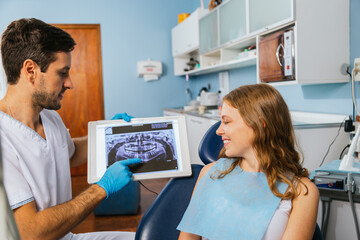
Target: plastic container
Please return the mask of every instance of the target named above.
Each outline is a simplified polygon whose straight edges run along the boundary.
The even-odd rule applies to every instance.
[[[190,14],[191,13],[180,13],[182,14],[178,14],[178,24],[179,24],[187,18]]]

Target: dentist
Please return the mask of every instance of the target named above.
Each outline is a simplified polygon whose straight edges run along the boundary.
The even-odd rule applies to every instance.
[[[2,34],[1,43],[2,62],[7,77],[8,87],[6,95],[0,102],[0,123],[1,145],[3,157],[4,183],[10,204],[22,239],[134,239],[135,233],[117,232],[105,232],[81,234],[72,234],[70,231],[93,211],[103,199],[117,192],[130,182],[132,174],[126,165],[139,163],[141,159],[130,159],[113,164],[106,172],[100,181],[72,199],[71,188],[70,167],[79,166],[87,161],[87,137],[72,139],[60,117],[55,110],[60,109],[62,99],[66,90],[74,88],[69,73],[71,66],[71,52],[76,44],[70,35],[64,31],[34,18],[13,21]]]

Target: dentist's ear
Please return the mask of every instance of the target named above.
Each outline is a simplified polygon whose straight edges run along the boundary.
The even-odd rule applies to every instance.
[[[34,61],[30,59],[26,59],[23,64],[23,66],[22,70],[25,75],[29,81],[31,81],[33,83],[36,77],[36,70],[38,66],[37,65]]]

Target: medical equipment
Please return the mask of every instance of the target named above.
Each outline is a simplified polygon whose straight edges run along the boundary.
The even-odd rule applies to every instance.
[[[341,161],[337,160],[331,162],[315,170],[315,174],[313,178],[315,184],[319,190],[321,198],[320,198],[323,204],[322,221],[322,229],[324,238],[326,235],[327,226],[330,208],[330,204],[332,200],[349,201],[350,203],[356,228],[357,238],[360,239],[360,232],[355,209],[354,202],[360,202],[360,163],[354,162],[354,153],[360,137],[360,128],[359,126],[353,139],[348,152]],[[325,206],[327,202],[327,207]]]
[[[315,174],[313,177],[315,184],[319,190],[320,195],[320,199],[322,203],[322,224],[321,229],[324,239],[326,236],[327,226],[329,218],[330,208],[331,200],[348,201],[349,200],[354,219],[358,240],[360,235],[359,230],[358,222],[355,210],[354,202],[360,202],[360,173],[358,170],[360,167],[360,163],[352,162],[352,164],[350,159],[349,163],[345,164],[349,169],[353,169],[356,171],[346,170],[340,170],[339,167],[344,160],[345,159],[341,160],[336,160],[322,166],[315,170]]]
[[[322,223],[321,230],[325,240],[326,236],[327,226],[329,218],[330,206],[332,200],[349,201],[353,215],[354,220],[358,239],[360,235],[358,223],[356,214],[355,209],[354,202],[360,202],[360,172],[356,171],[357,172],[338,170],[341,163],[341,160],[336,160],[322,166],[315,170],[313,178],[315,184],[319,190],[320,195],[320,199],[322,203]],[[353,163],[355,168],[360,168],[360,163]]]
[[[359,171],[360,173],[360,168],[354,168],[354,155],[356,147],[357,146],[360,134],[360,126],[357,130],[355,135],[353,139],[348,152],[344,157],[340,164],[339,169],[339,170],[348,171]]]

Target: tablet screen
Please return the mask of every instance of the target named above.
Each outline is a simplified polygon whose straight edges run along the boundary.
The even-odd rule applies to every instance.
[[[89,166],[96,169],[89,169],[89,173],[88,180],[95,178],[99,180],[109,166],[118,161],[133,158],[141,158],[141,163],[129,166],[129,168],[134,174],[134,180],[154,178],[184,176],[191,175],[191,170],[188,149],[185,123],[184,119],[180,118],[176,117],[149,118],[147,119],[134,119],[129,123],[122,121],[111,121],[89,122],[89,149],[95,148],[95,161],[94,158],[94,151],[89,151]]]

